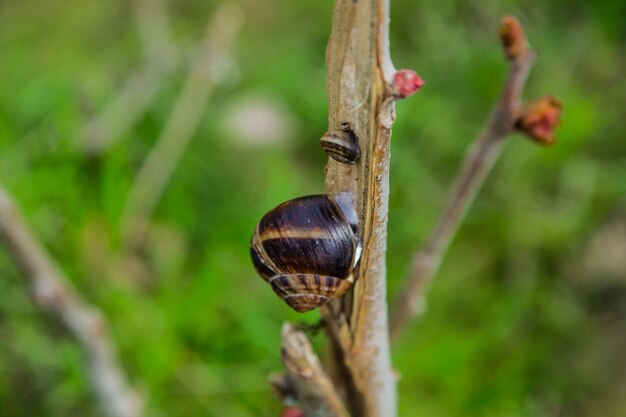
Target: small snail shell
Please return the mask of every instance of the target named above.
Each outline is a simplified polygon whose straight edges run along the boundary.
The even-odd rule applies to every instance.
[[[330,157],[340,162],[348,164],[354,164],[356,160],[360,157],[360,150],[357,139],[352,130],[345,126],[343,130],[330,131],[324,134],[320,140],[321,147]]]
[[[290,200],[269,211],[259,222],[253,235],[251,243],[251,257],[257,271],[286,303],[298,312],[306,312],[326,303],[329,299],[343,295],[353,283],[353,270],[359,260],[361,249],[356,233],[356,213],[351,195],[347,193],[340,193],[333,199],[326,195],[313,195]]]

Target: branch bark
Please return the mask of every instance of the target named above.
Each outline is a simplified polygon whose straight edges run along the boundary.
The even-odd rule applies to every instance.
[[[342,125],[347,123],[355,132],[361,149],[361,156],[356,165],[346,165],[330,159],[326,168],[326,192],[331,195],[347,191],[355,196],[359,225],[359,233],[363,249],[354,287],[349,295],[321,309],[333,346],[335,383],[345,391],[352,415],[367,417],[393,417],[396,413],[396,377],[391,365],[386,302],[386,249],[389,184],[389,142],[395,109],[390,83],[395,72],[389,55],[388,42],[389,0],[367,0],[356,2],[349,0],[337,0],[334,7],[332,29],[327,50],[327,90],[329,98],[329,130],[340,130]]]
[[[98,397],[107,416],[112,417],[140,417],[143,413],[143,401],[136,391],[130,386],[123,372],[110,337],[106,320],[100,311],[83,300],[62,273],[57,269],[44,249],[37,241],[27,226],[9,194],[0,185],[0,238],[4,243],[8,251],[28,282],[35,304],[43,311],[61,322],[68,332],[77,342],[85,354],[90,377],[94,390]]]
[[[477,137],[468,154],[453,186],[442,214],[435,228],[424,247],[414,254],[410,271],[406,283],[394,303],[391,324],[391,339],[397,338],[410,322],[424,313],[426,306],[426,297],[430,286],[439,269],[449,247],[475,198],[502,152],[507,138],[515,130],[515,123],[519,117],[521,109],[521,98],[528,75],[536,59],[536,52],[526,47],[524,38],[523,50],[516,57],[509,57],[509,69],[507,78],[498,102],[489,117],[482,133]]]

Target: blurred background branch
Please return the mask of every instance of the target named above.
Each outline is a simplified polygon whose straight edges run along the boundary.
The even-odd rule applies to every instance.
[[[175,67],[178,56],[177,46],[170,29],[170,20],[168,9],[168,5],[166,0],[132,0],[133,5],[134,15],[136,20],[141,41],[146,59],[152,66],[166,70]]]
[[[5,189],[0,186],[0,237],[8,251],[28,282],[33,300],[42,311],[61,323],[80,346],[85,355],[93,390],[98,397],[106,415],[110,417],[138,417],[143,415],[143,401],[136,390],[130,386],[118,359],[109,333],[108,324],[103,314],[84,300],[72,286],[69,281],[53,264],[45,250],[37,241],[24,221],[17,207]]]
[[[509,62],[509,71],[501,94],[486,123],[486,127],[471,146],[438,222],[424,247],[414,254],[410,271],[406,282],[393,306],[391,322],[391,331],[392,339],[397,337],[410,321],[423,314],[425,310],[427,292],[438,271],[452,241],[482,186],[503,151],[506,140],[515,130],[519,120],[523,119],[522,108],[522,97],[527,78],[536,59],[536,52],[528,46],[525,33],[521,25],[515,18],[508,16],[503,19],[499,32],[504,53]],[[558,120],[554,119],[544,123],[551,140]]]
[[[232,66],[230,51],[232,42],[243,21],[242,11],[238,6],[231,4],[224,4],[215,13],[208,24],[205,37],[181,92],[173,107],[172,111],[156,143],[146,158],[138,173],[127,200],[122,217],[121,224],[123,239],[129,248],[137,248],[142,244],[153,213],[169,180],[195,133],[203,115],[215,85],[224,80]]]
[[[176,44],[171,35],[166,0],[133,0],[132,5],[144,53],[144,61],[139,68],[132,72],[119,91],[105,106],[103,110],[87,122],[83,128],[81,137],[84,142],[80,144],[89,155],[96,155],[106,151],[125,135],[138,121],[150,107],[159,91],[163,86],[163,81],[176,67],[178,63],[178,53]]]

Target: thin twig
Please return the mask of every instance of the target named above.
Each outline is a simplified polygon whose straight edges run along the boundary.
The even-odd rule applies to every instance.
[[[82,130],[83,148],[89,155],[97,155],[107,150],[126,134],[133,126],[146,112],[162,86],[163,79],[176,68],[178,54],[176,45],[171,36],[166,5],[164,0],[135,0],[133,9],[145,55],[145,62],[129,76],[118,94],[113,97],[106,105],[103,110],[92,119],[87,121]]]
[[[533,50],[525,48],[523,53],[515,59],[509,59],[510,67],[506,81],[498,102],[489,117],[484,130],[477,138],[466,158],[453,186],[448,201],[434,230],[423,248],[414,254],[407,281],[393,305],[391,325],[391,335],[394,340],[406,327],[411,320],[422,315],[425,311],[426,297],[430,286],[439,269],[440,265],[466,214],[483,184],[502,152],[507,138],[515,130],[515,123],[521,108],[521,98],[528,75],[536,59],[536,54]]]
[[[160,66],[171,68],[175,66],[177,55],[177,47],[172,35],[170,27],[166,0],[134,0],[134,12],[138,27],[140,38],[142,42],[147,61]]]
[[[237,6],[225,3],[217,11],[209,23],[204,41],[196,62],[191,70],[181,93],[163,130],[154,147],[146,159],[138,174],[128,197],[122,218],[122,231],[124,240],[129,247],[138,247],[144,238],[155,208],[169,180],[198,127],[210,96],[216,83],[220,82],[225,76],[225,68],[229,61],[228,55],[235,35],[242,23],[242,12]]]
[[[107,416],[112,417],[140,417],[143,413],[143,401],[136,391],[129,385],[116,354],[105,317],[94,307],[88,304],[71,285],[62,272],[55,267],[45,250],[37,241],[29,229],[8,193],[0,185],[0,238],[4,243],[13,259],[28,281],[34,302],[44,312],[49,314],[62,323],[68,332],[77,342],[85,354],[91,380],[94,390],[98,397]]]
[[[282,331],[281,352],[281,358],[286,371],[286,382],[291,392],[300,406],[305,410],[307,417],[350,417],[332,382],[323,369],[309,341],[303,332],[288,323],[284,323]]]

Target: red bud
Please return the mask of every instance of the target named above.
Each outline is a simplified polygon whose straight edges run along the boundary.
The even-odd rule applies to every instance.
[[[280,417],[306,417],[304,410],[300,408],[296,407],[285,407],[282,411],[280,415]]]
[[[546,96],[530,103],[523,109],[522,113],[517,122],[516,126],[537,142],[548,145],[553,144],[555,140],[554,132],[556,127],[561,124],[561,116],[563,105],[561,101],[552,96]]]
[[[510,60],[516,60],[524,56],[527,52],[527,43],[525,33],[523,28],[519,21],[514,16],[505,16],[502,21],[498,32],[506,57]]]
[[[403,99],[416,93],[425,83],[423,79],[414,71],[409,69],[404,69],[396,72],[394,75],[392,83],[392,94],[397,99]]]

